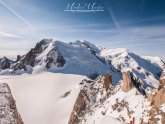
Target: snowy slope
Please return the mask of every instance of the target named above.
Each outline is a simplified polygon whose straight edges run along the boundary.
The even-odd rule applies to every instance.
[[[128,50],[124,48],[119,48],[115,49],[103,49],[101,52],[101,56],[105,57],[111,64],[115,66],[115,68],[123,72],[124,71],[129,70],[133,72],[135,76],[136,76],[142,80],[143,81],[144,81],[145,86],[153,87],[157,87],[158,86],[158,82],[161,72],[162,74],[163,69],[161,67],[154,64],[133,53]]]
[[[117,124],[123,124],[121,122],[116,119],[115,119],[111,117],[105,117],[98,123],[101,124],[110,124],[108,123]]]
[[[138,93],[136,93],[136,89],[133,89],[127,93],[124,92],[120,89],[118,89],[119,87],[115,89],[114,89],[115,94],[111,95],[103,104],[97,105],[97,107],[91,108],[93,109],[89,111],[94,111],[92,115],[86,115],[86,119],[87,124],[93,123],[95,122],[100,123],[104,120],[105,116],[107,118],[114,118],[120,120],[121,123],[128,124],[133,118],[134,116],[135,120],[135,124],[139,124],[143,118],[144,121],[147,122],[149,117],[147,116],[151,108],[150,104],[145,97]],[[115,91],[116,89],[119,91]]]
[[[78,45],[72,44],[74,45],[58,41],[56,41],[50,45],[52,45],[52,47],[57,47],[58,49],[61,53],[65,59],[67,64],[66,65],[65,69],[60,71],[61,70],[57,70],[52,67],[53,68],[50,68],[51,71],[68,73],[77,74],[88,75],[96,73],[101,74],[102,74],[108,71],[107,66],[105,65],[100,61],[93,55],[91,53],[83,44]]]
[[[159,67],[162,68],[164,67],[165,63],[164,64],[163,59],[162,61],[160,57],[150,56],[142,56],[142,58],[146,59],[148,61],[153,64],[154,64]]]
[[[25,74],[18,76],[0,76],[0,81],[3,82],[7,82],[9,85],[11,89],[13,96],[14,97],[16,101],[17,107],[20,113],[25,124],[48,124],[46,123],[53,124],[67,124],[74,102],[75,101],[79,91],[79,82],[86,77],[82,76],[67,74],[55,74],[48,72],[42,72],[44,73],[29,75],[30,74]],[[69,96],[64,97],[64,94],[68,92],[70,92],[71,93],[67,95]]]

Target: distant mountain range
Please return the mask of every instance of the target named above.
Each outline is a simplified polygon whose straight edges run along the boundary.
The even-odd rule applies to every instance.
[[[108,72],[112,74],[114,78],[113,79],[113,84],[117,84],[122,77],[122,72],[126,70],[133,72],[133,74],[139,78],[144,81],[145,86],[149,86],[154,87],[157,85],[157,79],[158,81],[161,73],[162,73],[163,69],[162,70],[164,63],[160,58],[156,57],[142,57],[135,54],[126,49],[122,48],[113,49],[109,49],[101,47],[98,47],[91,43],[86,41],[78,41],[69,43],[65,43],[60,41],[54,41],[51,39],[44,39],[35,45],[37,46],[33,48],[26,54],[22,56],[18,55],[16,60],[14,61],[6,57],[0,59],[0,75],[11,74],[17,74],[27,73],[31,74],[32,73],[36,73],[44,71],[48,71],[56,73],[63,73],[76,74],[85,75],[90,78],[94,79],[98,76],[106,74]]]
[[[155,124],[160,123],[164,124],[164,120],[160,120],[161,118],[156,116],[156,113],[163,118],[161,119],[165,119],[164,106],[163,108],[159,107],[165,103],[163,96],[165,95],[164,91],[165,79],[164,70],[163,72],[165,66],[163,61],[158,57],[144,56],[140,56],[124,48],[110,49],[95,45],[87,41],[77,41],[69,43],[58,41],[54,41],[51,39],[44,39],[37,43],[35,47],[31,49],[28,53],[22,56],[18,55],[16,60],[12,60],[6,57],[0,58],[0,75],[3,76],[9,75],[12,76],[16,75],[20,75],[27,73],[30,75],[38,75],[42,74],[46,72],[54,74],[60,73],[64,74],[80,75],[88,77],[84,80],[83,80],[72,88],[78,87],[80,88],[74,106],[72,105],[73,110],[70,114],[70,118],[68,118],[68,124],[97,124],[106,123],[104,119],[100,119],[106,116],[120,120],[115,123],[128,123],[133,124],[134,122],[144,124],[148,123],[151,124]],[[74,91],[67,89],[68,91],[64,93],[61,99],[65,99]]]

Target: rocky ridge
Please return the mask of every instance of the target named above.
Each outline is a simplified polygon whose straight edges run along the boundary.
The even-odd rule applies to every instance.
[[[161,105],[165,104],[164,97],[164,87],[162,87],[148,102],[148,100],[152,93],[146,89],[143,89],[143,93],[137,86],[142,86],[135,83],[141,83],[135,78],[133,78],[133,75],[129,72],[124,72],[123,75],[123,79],[122,84],[115,86],[112,85],[112,79],[113,77],[109,73],[102,77],[98,77],[97,79],[93,81],[89,81],[85,80],[80,83],[82,88],[81,89],[78,96],[73,108],[68,124],[74,124],[93,123],[101,118],[104,118],[104,116],[110,116],[115,117],[114,116],[113,114],[118,115],[115,118],[119,120],[123,123],[128,123],[132,124],[132,122],[144,124],[160,124],[158,123],[164,124],[165,111],[161,110]],[[128,96],[131,94],[133,96],[135,101],[130,101]],[[96,113],[98,118],[99,119],[95,119],[91,120],[91,118],[94,118]],[[160,79],[161,81],[164,77],[164,73],[163,73]],[[123,113],[128,113],[126,114],[121,114]],[[152,92],[155,90],[151,90]],[[123,98],[121,95],[123,94]],[[140,111],[138,110],[141,109]]]
[[[24,124],[20,115],[18,112],[15,101],[13,97],[10,89],[8,85],[4,83],[0,83],[0,124]]]

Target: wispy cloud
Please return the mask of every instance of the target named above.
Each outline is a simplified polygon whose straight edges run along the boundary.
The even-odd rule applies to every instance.
[[[32,29],[33,33],[34,32],[36,31],[33,29],[35,29],[29,21],[28,21],[14,10],[5,3],[4,1],[0,0],[0,3],[5,7],[16,16],[26,24],[27,24],[28,27]]]
[[[1,50],[0,48],[0,58],[6,56],[10,58],[16,58],[17,55],[23,55],[28,51],[22,50]]]
[[[112,19],[112,20],[116,27],[119,31],[120,33],[121,29],[120,31],[121,28],[112,10],[113,9],[109,9],[109,13]]]
[[[4,37],[15,38],[20,38],[20,36],[13,34],[4,32],[0,32],[0,36]]]

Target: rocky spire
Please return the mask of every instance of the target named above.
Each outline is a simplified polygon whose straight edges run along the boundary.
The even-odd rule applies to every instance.
[[[133,87],[133,83],[131,79],[133,78],[131,78],[131,74],[128,70],[127,72],[123,72],[123,81],[122,90],[126,92],[130,91]]]
[[[70,118],[68,124],[76,124],[80,123],[83,119],[85,114],[89,112],[93,105],[94,106],[97,102],[97,105],[103,103],[106,99],[108,96],[110,92],[110,87],[112,83],[112,78],[111,74],[107,73],[105,76],[101,77],[99,77],[95,80],[89,84],[87,80],[83,80],[81,84],[85,84],[84,85],[81,89],[78,96],[73,108],[73,110],[70,116]]]
[[[159,84],[157,92],[151,93],[148,98],[149,101],[151,101],[151,103],[157,107],[158,107],[163,104],[165,103],[165,86],[164,88],[165,84],[165,74],[164,71],[161,75]]]

